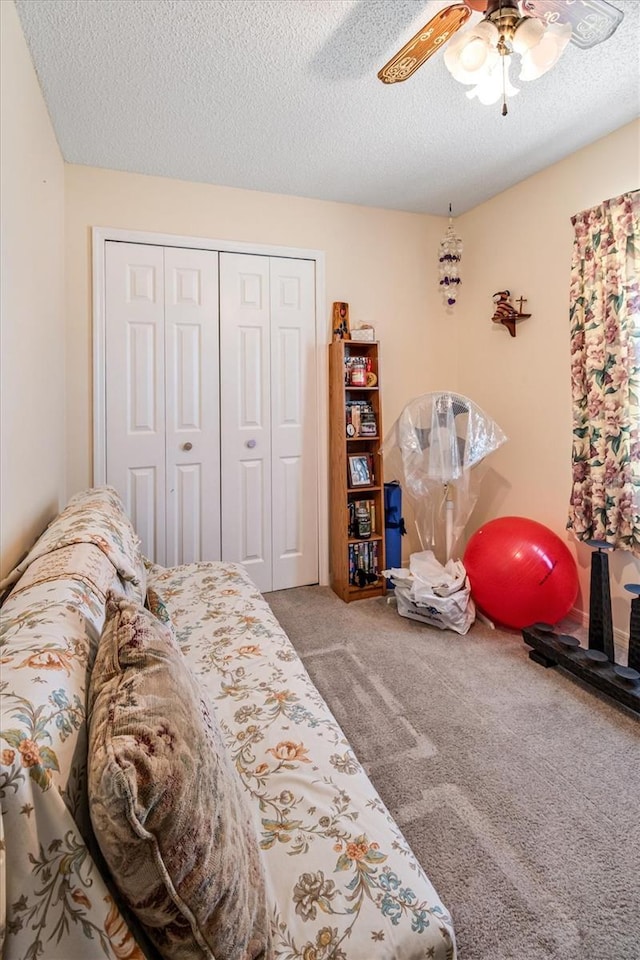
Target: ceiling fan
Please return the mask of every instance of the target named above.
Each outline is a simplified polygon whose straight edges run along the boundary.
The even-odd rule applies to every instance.
[[[623,19],[623,13],[605,0],[581,0],[575,3],[564,0],[467,0],[452,4],[440,11],[379,71],[378,76],[383,83],[390,84],[406,80],[428,59],[446,44],[445,64],[454,77],[462,83],[474,85],[466,96],[475,97],[487,105],[503,99],[502,115],[507,114],[506,97],[519,91],[510,81],[508,74],[513,54],[518,54],[521,59],[520,80],[533,80],[543,75],[556,63],[569,41],[582,48],[589,48],[609,38]],[[482,20],[461,34],[456,34],[475,11],[485,13]]]

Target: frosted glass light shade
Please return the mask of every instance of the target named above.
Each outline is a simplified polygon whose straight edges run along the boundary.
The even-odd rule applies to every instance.
[[[484,67],[486,60],[491,48],[486,41],[478,37],[473,37],[461,50],[459,56],[459,64],[462,69],[467,72],[474,72]]]
[[[512,44],[514,52],[522,55],[540,42],[545,32],[545,25],[540,19],[526,17],[521,20],[516,29],[512,40]]]
[[[547,25],[539,42],[526,51],[522,53],[522,64],[519,79],[525,81],[533,80],[542,76],[557,63],[571,37],[572,31],[571,23],[560,24],[556,23]]]
[[[511,82],[509,76],[509,69],[511,60],[511,56],[504,56],[504,90],[503,86],[503,78],[502,63],[498,62],[484,78],[471,90],[467,92],[467,97],[471,99],[476,98],[484,105],[490,105],[498,102],[504,95],[508,97],[516,95],[519,91]]]
[[[467,84],[476,84],[486,77],[499,58],[496,46],[500,34],[494,24],[488,21],[482,21],[474,27],[461,34],[456,35],[448,44],[444,56],[444,60],[448,70],[459,82]]]

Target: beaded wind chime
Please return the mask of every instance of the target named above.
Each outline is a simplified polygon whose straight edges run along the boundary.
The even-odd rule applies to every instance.
[[[461,239],[457,237],[453,227],[452,210],[450,203],[449,208],[449,224],[446,232],[439,246],[439,260],[440,284],[446,307],[451,308],[455,305],[461,280],[459,273],[459,264],[461,260],[463,247]]]

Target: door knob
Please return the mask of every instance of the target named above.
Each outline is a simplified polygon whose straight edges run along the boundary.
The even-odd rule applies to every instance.
[[[183,445],[183,450],[188,451],[192,449],[192,445],[193,446],[191,442],[185,442]]]
[[[255,439],[251,439],[247,441],[246,442],[246,447],[251,449],[255,448],[256,444],[256,440]]]

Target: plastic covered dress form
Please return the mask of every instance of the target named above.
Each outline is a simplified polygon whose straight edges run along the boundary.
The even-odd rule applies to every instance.
[[[429,549],[446,560],[450,558],[478,499],[482,471],[472,470],[507,439],[501,428],[472,401],[463,395],[447,392],[433,392],[418,397],[405,406],[384,444],[385,465],[386,473],[399,479],[413,507],[417,532],[423,550]]]

